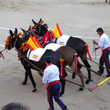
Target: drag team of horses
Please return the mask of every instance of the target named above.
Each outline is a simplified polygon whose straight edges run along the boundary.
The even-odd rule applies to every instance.
[[[20,57],[20,60],[25,70],[25,75],[24,80],[22,84],[25,85],[27,84],[28,78],[29,77],[32,83],[33,87],[32,92],[35,92],[37,89],[37,87],[32,74],[31,69],[33,69],[37,70],[39,74],[41,74],[45,68],[46,65],[44,59],[45,56],[52,56],[52,63],[58,66],[59,70],[61,70],[61,66],[59,60],[60,58],[64,59],[63,68],[63,76],[61,76],[62,78],[60,79],[62,86],[61,93],[60,93],[61,95],[64,94],[65,86],[65,82],[66,84],[65,78],[67,75],[68,74],[66,70],[65,69],[67,65],[71,68],[72,72],[72,78],[75,78],[76,73],[79,77],[81,81],[81,85],[79,89],[79,90],[83,90],[85,87],[84,78],[82,73],[80,69],[81,69],[82,66],[78,63],[77,64],[77,70],[75,70],[75,56],[80,57],[85,66],[89,69],[87,69],[88,73],[88,79],[86,80],[86,84],[88,84],[91,80],[91,72],[89,68],[91,68],[87,60],[87,49],[85,46],[87,43],[81,39],[80,38],[76,38],[71,36],[70,37],[68,40],[66,45],[64,46],[62,46],[55,51],[52,50],[48,48],[43,55],[40,60],[41,61],[36,62],[28,59],[27,56],[28,49],[23,54],[20,50],[22,46],[22,42],[23,43],[28,40],[31,35],[33,36],[37,36],[35,37],[38,38],[41,36],[44,36],[47,31],[48,31],[42,23],[41,24],[42,20],[41,18],[38,23],[36,22],[32,19],[32,21],[34,25],[33,27],[31,26],[27,29],[29,30],[21,29],[23,31],[22,38],[19,36],[18,31],[16,27],[14,32],[11,30],[9,30],[9,34],[11,34],[7,37],[7,41],[5,42],[9,42],[5,44],[6,48],[6,49],[10,50],[13,48],[17,48],[15,49],[19,52],[18,56]],[[50,42],[46,44],[46,46],[50,44],[52,42]],[[45,47],[40,49],[45,49]],[[58,45],[57,43],[56,45]],[[56,40],[57,42],[57,39]]]

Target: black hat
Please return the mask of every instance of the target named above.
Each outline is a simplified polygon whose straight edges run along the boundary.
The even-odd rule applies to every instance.
[[[48,29],[48,25],[46,23],[42,25],[45,26],[46,29]]]
[[[47,63],[51,63],[52,61],[52,57],[50,56],[45,56],[45,60]]]
[[[102,32],[100,31],[104,32],[102,28],[100,27],[95,31],[98,32]]]

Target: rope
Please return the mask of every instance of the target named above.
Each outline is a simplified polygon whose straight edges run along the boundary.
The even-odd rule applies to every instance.
[[[101,75],[97,72],[87,67],[80,63],[79,64],[87,69],[88,69],[93,72],[100,76]]]
[[[88,57],[87,59],[96,64],[104,68],[105,69],[110,71],[110,69],[107,68],[94,61],[89,59]]]
[[[72,81],[70,81],[61,77],[59,78],[62,79],[68,82],[81,87],[83,86]]]
[[[5,59],[3,53],[2,53],[5,49],[6,51],[6,48],[4,49],[1,51],[0,50],[0,55],[1,55],[3,59]]]
[[[92,81],[93,83],[96,83],[96,81],[92,79],[88,78],[86,76],[83,75],[83,78],[88,79],[89,81]],[[73,73],[73,71],[70,69],[66,67],[65,69],[67,72]],[[74,71],[74,72],[76,72]],[[76,74],[77,75],[77,74]]]

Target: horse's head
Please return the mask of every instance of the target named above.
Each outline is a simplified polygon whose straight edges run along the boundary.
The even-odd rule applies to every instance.
[[[33,31],[35,31],[35,34],[39,36],[44,36],[47,31],[48,31],[45,25],[43,24],[42,26],[42,23],[38,22],[39,23],[35,22],[32,18],[32,22],[34,23]],[[47,25],[47,27],[48,27],[48,26]]]
[[[30,28],[28,30],[26,30],[22,28],[21,29],[23,33],[22,36],[22,40],[25,41],[29,39],[30,35],[30,33],[28,31],[32,30],[30,29],[32,27],[28,27]]]
[[[11,30],[9,30],[10,35],[8,36],[5,44],[5,47],[9,50],[16,46],[17,39],[20,34],[21,36],[21,33],[19,33],[17,34],[18,31],[16,27],[14,32]]]
[[[27,29],[29,30],[25,30],[21,28],[22,32],[23,30],[22,39],[23,41],[27,41],[28,40],[30,36],[36,36],[37,39],[39,37],[33,32],[35,31],[31,30],[31,26]]]

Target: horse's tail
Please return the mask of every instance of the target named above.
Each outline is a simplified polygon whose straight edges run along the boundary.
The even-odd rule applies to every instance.
[[[92,60],[89,50],[89,47],[87,43],[83,46],[86,48],[86,49],[88,53],[89,59]]]

